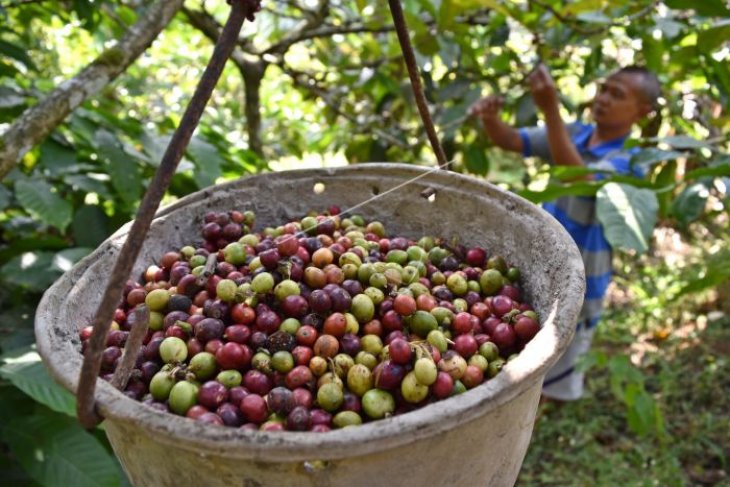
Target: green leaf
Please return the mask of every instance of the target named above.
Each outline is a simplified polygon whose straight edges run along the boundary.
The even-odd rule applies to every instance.
[[[4,210],[10,203],[12,194],[4,185],[0,185],[0,211]]]
[[[674,9],[694,9],[699,15],[708,16],[726,17],[730,16],[730,9],[725,5],[724,0],[703,0],[699,1],[695,0],[665,0],[664,2],[667,7]]]
[[[677,168],[677,160],[672,160],[664,163],[653,181],[658,185],[672,187],[676,186]],[[657,197],[659,205],[659,214],[661,218],[666,218],[669,214],[673,198],[673,191],[665,191],[657,194]]]
[[[688,186],[681,192],[673,202],[671,209],[671,213],[679,222],[684,227],[701,216],[704,211],[709,194],[709,190],[704,183],[696,183]]]
[[[111,184],[127,206],[133,206],[139,198],[142,188],[142,181],[140,173],[140,169],[136,161],[123,151],[120,143],[114,135],[107,131],[101,130],[94,137],[99,153],[107,164],[109,174],[111,178]]]
[[[517,194],[535,203],[540,203],[553,200],[563,196],[594,196],[602,184],[594,181],[581,181],[568,184],[549,184],[546,188],[541,191],[523,190],[517,191]]]
[[[15,191],[16,197],[22,206],[33,216],[48,224],[57,228],[63,232],[71,221],[73,209],[71,203],[61,198],[47,182],[39,180],[35,181],[20,180],[15,183]]]
[[[49,170],[52,175],[56,175],[68,172],[74,168],[78,163],[75,151],[69,147],[61,144],[50,137],[40,145],[40,151],[39,164]]]
[[[490,165],[489,161],[483,149],[474,145],[470,145],[465,151],[464,156],[464,162],[467,169],[471,173],[484,176],[488,174]]]
[[[695,169],[686,173],[684,179],[687,181],[707,177],[730,177],[730,162],[728,162]]]
[[[664,137],[658,140],[658,142],[662,142],[676,149],[694,149],[711,147],[711,144],[696,139],[686,135],[679,135],[675,136],[670,136]]]
[[[598,192],[596,207],[597,217],[603,226],[606,238],[613,248],[633,249],[640,253],[647,251],[649,247],[649,239],[657,219],[658,202],[654,192],[646,189],[640,189],[630,185],[614,183],[606,183]]]
[[[630,165],[640,167],[645,171],[649,169],[653,165],[659,162],[673,160],[683,156],[682,152],[661,150],[657,148],[645,148],[631,156]]]
[[[26,103],[26,98],[23,93],[15,89],[8,87],[4,86],[0,86],[0,110],[6,110],[12,108],[22,108]]]
[[[625,402],[627,406],[627,421],[630,429],[639,435],[644,436],[652,432],[656,423],[654,415],[656,407],[653,399],[639,384],[629,384],[626,389],[626,393]]]
[[[64,182],[70,186],[75,190],[80,190],[86,193],[94,193],[104,200],[113,200],[114,198],[110,190],[107,186],[105,181],[106,175],[102,175],[91,173],[86,174],[75,174],[64,176]]]
[[[5,363],[0,368],[0,376],[10,381],[13,385],[38,402],[57,412],[75,416],[76,402],[74,396],[55,382],[48,373],[37,352],[28,347],[3,355],[2,359]]]
[[[83,247],[96,247],[105,239],[109,236],[109,218],[99,206],[93,205],[84,205],[75,212],[71,229],[73,234],[76,245]]]
[[[730,38],[730,20],[726,19],[719,22],[710,28],[699,32],[697,39],[697,45],[700,50],[705,53],[710,54],[717,48],[728,41]]]
[[[119,487],[118,471],[114,460],[96,438],[81,427],[75,419],[50,412],[40,410],[29,416],[17,416],[3,426],[4,437],[11,450],[29,474],[37,481],[46,487]]]
[[[216,180],[221,174],[221,167],[224,162],[217,148],[213,145],[197,137],[192,139],[188,148],[188,152],[195,163],[195,179],[200,189],[214,184]]]
[[[22,63],[28,68],[33,70],[37,70],[36,66],[28,55],[26,49],[20,46],[15,45],[3,40],[0,40],[0,53],[1,53]]]
[[[51,252],[26,252],[9,261],[0,268],[1,279],[6,283],[16,286],[27,288],[32,291],[41,292],[48,288],[59,276],[59,273],[50,271],[55,253]]]

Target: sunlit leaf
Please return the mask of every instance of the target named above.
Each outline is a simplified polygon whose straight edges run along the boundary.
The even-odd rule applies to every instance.
[[[614,183],[607,183],[597,193],[596,211],[598,219],[604,227],[605,237],[613,248],[633,249],[640,253],[646,252],[649,247],[649,240],[657,218],[658,203],[654,192],[650,190],[637,188],[630,185]]]
[[[15,191],[16,197],[20,203],[30,214],[48,224],[57,228],[62,231],[66,228],[71,221],[73,208],[70,203],[62,198],[54,189],[51,185],[42,180],[34,180],[32,181],[22,180],[15,183]]]
[[[120,484],[117,467],[111,455],[98,441],[95,437],[83,429],[76,419],[50,412],[44,412],[39,410],[32,415],[18,415],[7,421],[2,428],[5,440],[13,453],[28,472],[39,482],[46,487],[116,487]]]
[[[142,182],[138,164],[134,159],[124,152],[119,142],[114,135],[106,131],[99,131],[95,136],[95,141],[98,149],[107,164],[108,171],[111,178],[111,183],[120,197],[128,206],[132,206],[139,198],[142,188]]]
[[[54,381],[48,373],[39,356],[31,347],[26,347],[19,351],[14,351],[0,358],[4,362],[0,367],[0,377],[10,381],[13,385],[38,402],[57,412],[63,413],[71,416],[75,416],[76,403],[75,398],[72,394]]]
[[[489,160],[486,155],[484,150],[475,146],[471,146],[466,149],[464,156],[464,163],[468,171],[474,174],[481,175],[483,176],[488,174],[489,170]]]
[[[48,288],[61,274],[50,272],[55,252],[26,252],[12,259],[0,268],[0,279],[8,284],[27,288],[32,291],[41,292]]]

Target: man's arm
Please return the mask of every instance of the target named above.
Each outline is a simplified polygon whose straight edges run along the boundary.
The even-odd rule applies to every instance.
[[[500,112],[504,101],[498,96],[492,95],[477,101],[469,108],[469,114],[477,116],[482,122],[485,132],[490,139],[499,147],[506,150],[516,152],[523,152],[523,142],[518,131],[500,119]]]
[[[542,112],[545,118],[546,130],[550,152],[552,159],[556,165],[577,166],[584,166],[585,164],[580,154],[572,141],[566,126],[559,112],[558,94],[553,80],[545,66],[540,64],[528,78],[532,95],[535,103]]]

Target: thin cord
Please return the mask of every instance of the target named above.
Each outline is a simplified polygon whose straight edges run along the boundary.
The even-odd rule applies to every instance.
[[[377,195],[371,197],[351,207],[341,211],[337,216],[350,213],[361,207],[387,195],[412,183],[435,172],[445,168],[450,165],[453,164],[454,160],[447,161],[443,164],[437,165],[433,168],[427,171],[397,185]],[[318,223],[293,234],[289,234],[293,239],[307,235],[310,230],[314,230],[320,223],[327,221],[333,221],[333,216],[327,216],[321,221],[316,222]]]

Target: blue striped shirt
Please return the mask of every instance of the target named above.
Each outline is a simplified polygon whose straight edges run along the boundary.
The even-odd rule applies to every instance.
[[[579,325],[590,327],[595,326],[600,319],[605,295],[612,276],[611,263],[611,248],[605,237],[603,228],[597,218],[595,209],[596,203],[595,197],[573,196],[564,196],[554,201],[543,204],[543,208],[564,226],[574,240],[582,255],[586,273],[586,294],[584,304],[579,317]],[[631,151],[623,149],[625,137],[618,138],[589,148],[588,143],[595,128],[593,125],[576,122],[567,126],[571,138],[587,167],[619,173],[631,173],[630,163]],[[519,132],[523,145],[523,155],[527,157],[534,156],[542,158],[553,164],[545,127],[519,128]],[[599,173],[594,176],[598,179],[605,177]]]

